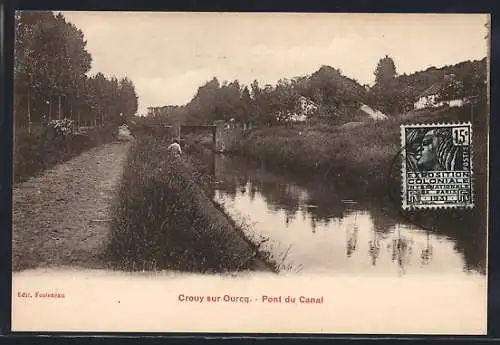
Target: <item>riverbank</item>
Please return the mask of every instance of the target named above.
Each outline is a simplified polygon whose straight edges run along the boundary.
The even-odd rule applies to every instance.
[[[339,182],[364,193],[394,198],[396,202],[401,202],[400,184],[401,150],[400,125],[410,123],[442,123],[471,121],[473,125],[473,150],[476,204],[484,206],[486,200],[488,113],[486,105],[478,105],[472,113],[470,107],[444,109],[431,112],[426,111],[413,113],[383,121],[375,121],[359,123],[355,126],[329,126],[319,125],[308,127],[303,124],[266,128],[255,130],[228,149],[227,153],[252,157],[292,171],[298,175],[318,176],[326,181]]]
[[[130,150],[113,213],[111,237],[107,255],[117,268],[125,270],[154,270],[169,269],[202,273],[250,270],[273,271],[272,265],[265,260],[260,252],[233,226],[225,215],[217,209],[198,180],[200,176],[185,157],[175,157],[167,151],[168,142],[157,137],[146,137],[138,140]]]
[[[331,179],[341,179],[347,183],[353,182],[357,189],[361,186],[366,187],[371,191],[385,191],[386,184],[390,169],[398,155],[401,147],[400,138],[400,125],[407,123],[426,123],[466,121],[471,121],[471,108],[465,107],[461,109],[449,109],[438,111],[413,113],[383,121],[372,121],[351,126],[333,126],[317,125],[309,127],[303,124],[298,124],[265,128],[252,131],[248,136],[239,141],[239,144],[229,148],[228,152],[253,157],[295,170],[299,173],[321,173]],[[485,152],[487,129],[484,120],[488,115],[484,106],[477,109],[474,120],[474,154]],[[486,170],[484,157],[480,156],[481,161],[475,165],[477,173],[481,175]]]
[[[420,112],[384,121],[368,123],[350,127],[326,127],[317,126],[306,129],[302,124],[288,127],[274,127],[256,130],[241,140],[239,145],[232,148],[230,153],[254,158],[266,162],[266,168],[289,172],[302,180],[313,180],[325,186],[331,186],[333,191],[348,190],[350,195],[357,200],[365,198],[393,207],[391,212],[422,228],[443,234],[455,233],[465,242],[475,247],[475,257],[471,258],[471,264],[483,273],[486,269],[487,217],[487,161],[488,113],[484,106],[475,108],[472,117],[470,108],[440,110],[433,112]],[[401,212],[400,175],[400,124],[405,123],[442,123],[459,121],[471,121],[473,125],[473,142],[475,209],[467,211],[454,209],[438,210],[431,212],[420,210],[409,212]]]

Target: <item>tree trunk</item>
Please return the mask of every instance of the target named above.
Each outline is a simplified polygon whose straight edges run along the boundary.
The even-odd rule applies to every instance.
[[[59,94],[58,101],[58,119],[61,120],[61,97]]]
[[[30,136],[31,132],[31,117],[30,100],[30,85],[28,88],[27,106],[28,124],[28,133]]]
[[[48,118],[49,122],[51,121],[52,105],[52,99],[50,95],[49,97],[49,111]]]

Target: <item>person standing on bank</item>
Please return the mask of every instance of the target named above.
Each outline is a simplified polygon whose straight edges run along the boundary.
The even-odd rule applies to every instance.
[[[182,152],[179,140],[175,139],[174,139],[172,144],[169,145],[168,148],[169,151],[174,153],[176,156],[180,156],[182,153]]]

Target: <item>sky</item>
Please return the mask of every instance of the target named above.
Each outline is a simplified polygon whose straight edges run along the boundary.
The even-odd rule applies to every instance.
[[[145,114],[149,106],[182,105],[190,101],[199,86],[216,76],[221,82],[238,79],[241,84],[248,85],[256,78],[261,86],[276,83],[279,79],[311,74],[324,64],[339,68],[343,74],[363,84],[373,84],[375,67],[378,61],[387,54],[394,59],[398,74],[411,73],[433,66],[439,67],[467,60],[480,59],[488,55],[487,27],[488,15],[484,14],[359,14],[247,13],[97,12],[62,12],[66,19],[83,31],[87,44],[87,48],[93,59],[90,74],[101,72],[108,77],[128,77],[133,81],[139,98],[138,114]]]

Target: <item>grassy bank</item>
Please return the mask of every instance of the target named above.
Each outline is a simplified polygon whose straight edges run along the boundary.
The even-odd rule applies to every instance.
[[[118,132],[117,128],[113,126],[111,127],[97,128],[90,130],[84,134],[71,134],[48,137],[46,132],[34,133],[29,134],[25,131],[21,129],[15,131],[14,136],[14,184],[23,181],[59,163],[66,161],[79,154],[89,149],[114,140]]]
[[[487,160],[488,112],[486,106],[477,106],[472,113],[469,107],[458,109],[444,109],[439,111],[414,113],[385,121],[373,122],[351,127],[334,127],[317,125],[306,128],[302,125],[283,127],[274,127],[255,130],[237,146],[233,148],[233,153],[246,155],[261,159],[275,166],[315,180],[324,179],[322,183],[352,189],[352,195],[393,203],[395,212],[400,212],[402,217],[424,228],[446,234],[459,234],[471,245],[479,248],[478,255],[473,261],[475,266],[485,267],[487,196]],[[473,166],[475,198],[475,209],[469,210],[445,209],[447,210],[401,212],[401,187],[400,172],[401,162],[399,151],[401,147],[400,138],[400,125],[404,123],[444,123],[470,120],[473,124]]]
[[[380,190],[385,191],[391,167],[398,163],[399,151],[401,147],[400,138],[400,125],[404,123],[427,123],[440,122],[471,121],[471,112],[469,107],[461,109],[450,109],[432,112],[423,112],[410,114],[385,121],[369,122],[355,126],[326,126],[318,125],[307,127],[301,124],[285,127],[273,127],[255,130],[236,146],[232,147],[232,152],[247,155],[293,169],[294,171],[307,173],[316,172],[331,179],[341,179],[346,183],[352,183],[358,188],[365,186],[371,191]],[[485,119],[488,115],[484,106],[475,110],[474,123],[474,139],[475,171],[476,175],[483,176],[486,170],[486,163],[485,159],[487,130]]]
[[[198,174],[186,159],[173,156],[167,151],[168,141],[152,137],[145,137],[138,140],[130,150],[118,197],[114,208],[111,241],[108,250],[108,255],[121,269],[132,270],[170,269],[197,272],[220,272],[244,270],[271,270],[271,266],[261,258],[259,253],[215,206],[197,181]]]

